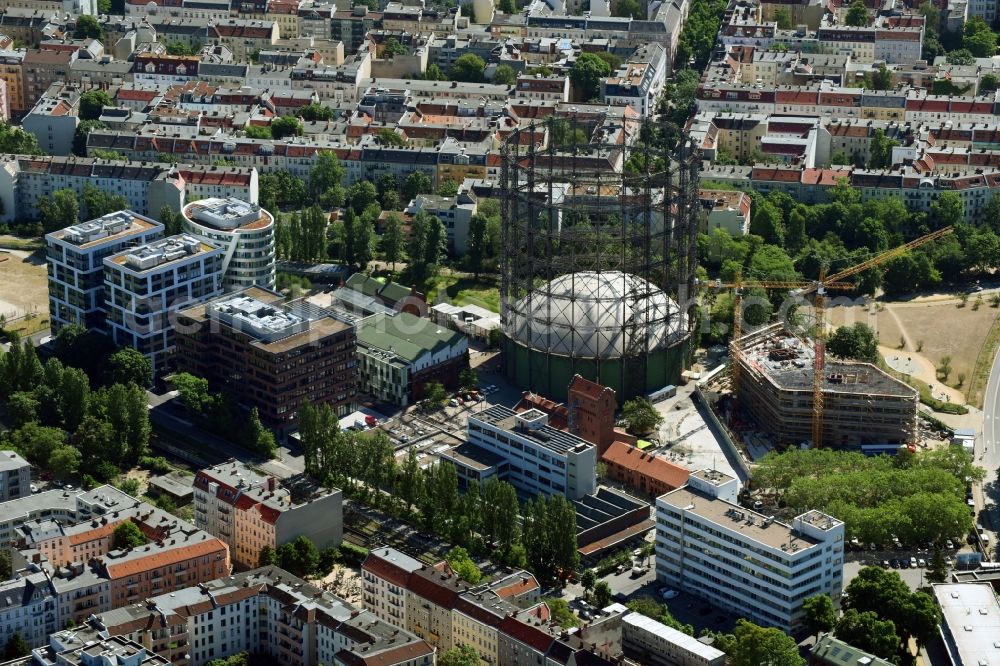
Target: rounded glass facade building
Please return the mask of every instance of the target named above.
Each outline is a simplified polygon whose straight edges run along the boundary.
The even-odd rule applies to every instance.
[[[677,149],[657,148],[648,139],[659,129],[642,121],[600,114],[552,119],[514,131],[502,148],[501,307],[505,375],[519,386],[562,401],[575,373],[615,390],[620,402],[678,382],[689,355],[695,322],[693,298],[699,213],[697,193],[698,158],[693,147],[682,142]]]
[[[256,285],[271,289],[275,287],[276,276],[275,221],[269,212],[257,205],[234,198],[209,198],[186,204],[182,211],[185,230],[216,242],[224,248],[222,288],[227,291],[239,290]]]

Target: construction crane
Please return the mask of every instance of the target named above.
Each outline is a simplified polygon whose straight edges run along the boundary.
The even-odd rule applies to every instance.
[[[814,356],[812,441],[814,447],[822,446],[824,398],[822,390],[825,366],[825,343],[826,337],[824,303],[826,292],[830,290],[852,289],[855,285],[843,280],[880,265],[915,248],[948,235],[955,230],[951,225],[881,253],[867,260],[826,277],[826,268],[821,266],[819,280],[802,282],[786,281],[752,280],[723,283],[717,281],[710,286],[717,288],[734,288],[734,316],[732,338],[730,344],[731,374],[734,395],[739,395],[741,349],[739,342],[742,332],[742,292],[744,288],[789,289],[797,296],[804,297],[813,294],[815,329],[814,339],[815,351]]]

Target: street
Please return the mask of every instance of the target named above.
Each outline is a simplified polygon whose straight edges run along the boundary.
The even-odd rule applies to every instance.
[[[981,488],[976,490],[976,507],[981,509],[979,520],[991,535],[992,547],[996,548],[998,527],[1000,529],[1000,515],[997,510],[997,501],[1000,497],[1000,489],[997,482],[997,473],[1000,467],[1000,405],[1000,355],[994,358],[989,377],[983,405],[984,421],[982,435],[976,445],[976,463],[986,468],[986,476]]]

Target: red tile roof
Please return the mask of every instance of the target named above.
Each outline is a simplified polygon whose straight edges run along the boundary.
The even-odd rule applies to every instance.
[[[602,456],[603,460],[620,466],[627,469],[633,469],[648,477],[653,478],[674,488],[678,488],[687,483],[690,471],[659,456],[645,453],[639,449],[622,441],[614,441]]]

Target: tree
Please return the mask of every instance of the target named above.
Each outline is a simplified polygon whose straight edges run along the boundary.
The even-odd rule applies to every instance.
[[[865,323],[856,323],[850,326],[840,326],[830,338],[827,344],[828,352],[841,358],[864,361],[870,363],[878,363],[880,356],[878,349],[878,337],[874,330]]]
[[[401,258],[403,242],[402,219],[395,213],[390,213],[387,218],[381,241],[381,247],[385,260],[390,263],[392,271],[395,271],[395,264]]]
[[[875,90],[890,90],[892,87],[892,74],[884,63],[880,63],[871,74],[870,79],[871,88]]]
[[[793,26],[793,18],[789,9],[785,7],[779,7],[774,14],[774,19],[777,25],[777,28],[781,30],[790,30]]]
[[[500,0],[497,6],[498,11],[510,15],[518,13],[518,9],[515,0]]]
[[[331,189],[341,186],[345,171],[336,154],[331,151],[320,151],[317,155],[314,165],[310,170],[308,192],[314,200]]]
[[[114,528],[112,536],[112,548],[117,549],[132,549],[140,546],[146,543],[146,538],[140,528],[130,520],[125,520]]]
[[[641,434],[653,431],[663,422],[663,417],[655,408],[649,400],[643,397],[638,397],[626,402],[623,407],[622,414],[631,432]]]
[[[482,82],[484,77],[485,63],[481,57],[472,53],[466,53],[455,60],[455,61],[449,72],[450,75],[453,80],[465,82]]]
[[[470,222],[468,244],[468,251],[466,260],[469,268],[474,274],[475,279],[478,280],[483,268],[484,261],[488,252],[487,241],[487,230],[489,223],[489,218],[479,213],[472,215]]]
[[[125,209],[129,207],[128,201],[122,194],[113,194],[100,189],[85,182],[83,189],[83,201],[87,218],[92,219]]]
[[[250,412],[249,428],[253,436],[252,448],[257,452],[269,458],[273,457],[277,449],[276,441],[273,432],[262,424],[257,407],[253,407]]]
[[[731,640],[722,642],[730,659],[731,666],[801,666],[806,662],[801,658],[795,639],[775,628],[763,628],[744,619],[738,619]]]
[[[71,189],[62,189],[54,191],[51,197],[42,195],[36,205],[39,211],[39,217],[45,231],[52,231],[64,228],[78,223],[80,211],[79,202],[75,191]]]
[[[943,550],[940,543],[935,543],[934,550],[929,566],[927,574],[928,580],[934,583],[944,583],[947,579],[947,566],[944,557]]]
[[[96,17],[89,15],[81,15],[76,20],[76,24],[74,32],[74,38],[79,39],[102,39],[103,33],[102,27]]]
[[[293,116],[282,116],[271,121],[270,126],[271,134],[274,139],[280,139],[289,136],[301,136],[303,132],[303,126],[300,120]]]
[[[22,427],[27,424],[37,421],[40,404],[39,400],[35,396],[33,392],[25,391],[17,391],[10,394],[7,400],[6,409],[6,413],[9,425],[16,429]]]
[[[182,404],[193,414],[200,414],[204,412],[210,399],[207,380],[182,371],[174,375],[172,379],[172,384],[177,391]]]
[[[899,145],[898,141],[886,137],[884,130],[878,128],[875,132],[871,144],[869,166],[874,169],[877,168],[888,168],[892,166],[892,149]]]
[[[600,93],[600,83],[602,79],[611,75],[612,69],[608,63],[593,53],[586,52],[577,57],[570,71],[570,80],[577,94],[576,97],[581,101],[588,101],[598,97]]]
[[[981,76],[979,81],[978,94],[981,95],[996,91],[1000,86],[1000,79],[995,74],[988,72]]]
[[[612,5],[612,16],[628,18],[643,19],[644,14],[638,0],[616,0]]]
[[[382,128],[376,135],[379,144],[385,146],[405,146],[407,142],[405,138],[402,135],[391,128]]]
[[[378,202],[378,193],[374,184],[370,181],[365,180],[356,182],[348,188],[347,195],[348,200],[355,213],[360,214],[370,205]]]
[[[409,49],[398,41],[395,37],[390,37],[385,43],[382,52],[382,57],[390,59],[397,55],[409,55]]]
[[[271,566],[277,565],[278,561],[277,558],[277,554],[274,548],[269,545],[265,545],[259,553],[257,565],[258,567]]]
[[[177,56],[191,56],[195,55],[195,50],[186,43],[178,41],[171,41],[166,43],[166,50],[168,55]]]
[[[811,633],[817,634],[821,632],[830,632],[834,627],[837,620],[837,615],[830,597],[824,594],[806,598],[803,602],[803,610],[805,614],[806,621]]]
[[[955,65],[973,65],[975,62],[975,57],[966,47],[949,52],[946,57],[948,64]]]
[[[111,383],[127,384],[133,383],[143,387],[149,386],[152,382],[152,368],[149,359],[134,348],[126,347],[113,354],[108,361],[109,367],[109,379]]]
[[[72,146],[72,154],[79,156],[87,156],[87,143],[89,134],[96,129],[106,129],[108,125],[98,120],[83,120],[78,125],[74,134]],[[94,151],[93,157],[102,157]],[[117,159],[123,159],[121,156],[116,153]],[[40,154],[40,150],[38,152],[29,154]],[[37,151],[37,141],[35,145]],[[30,135],[34,139],[34,135]]]
[[[460,547],[454,547],[447,554],[446,560],[451,567],[462,580],[474,585],[479,583],[482,578],[482,574],[469,555],[468,551],[464,548]]]
[[[459,187],[458,183],[449,178],[442,181],[438,186],[437,195],[443,197],[454,197],[457,195]]]
[[[957,193],[952,191],[945,191],[940,193],[931,204],[927,220],[932,223],[933,228],[938,229],[959,224],[965,222],[965,213],[963,201]]]
[[[461,387],[468,388],[474,388],[478,383],[478,374],[473,368],[463,368],[459,374],[459,383]]]
[[[492,78],[492,83],[496,84],[513,86],[516,82],[517,75],[514,69],[508,65],[504,64],[497,67]]]
[[[442,407],[447,399],[448,394],[443,385],[438,382],[430,382],[424,386],[424,397],[425,405],[430,409],[438,409]]]
[[[433,186],[429,177],[423,171],[415,170],[408,175],[403,184],[403,195],[406,201],[414,200],[418,194],[430,194],[433,190]]]
[[[983,18],[978,16],[973,16],[966,22],[962,42],[962,46],[969,51],[974,58],[990,58],[997,54],[997,36]]]
[[[563,628],[571,628],[580,626],[580,620],[573,612],[565,599],[553,597],[543,599],[544,603],[548,606],[553,622],[557,625]]]
[[[329,107],[314,102],[302,107],[297,111],[297,115],[307,122],[311,122],[331,120],[334,115],[334,111]]]
[[[480,662],[480,658],[478,653],[472,646],[462,643],[440,653],[437,658],[437,662],[438,666],[479,666]]]
[[[607,582],[602,580],[597,582],[594,587],[593,594],[593,598],[595,607],[602,609],[610,605],[613,598],[613,594],[610,586]]]
[[[164,225],[164,236],[170,236],[181,233],[183,229],[183,219],[181,215],[168,206],[162,206],[158,215],[158,221]]]
[[[14,449],[22,454],[33,464],[43,467],[47,467],[54,452],[64,445],[65,439],[65,434],[61,429],[57,428],[42,426],[36,423],[29,423],[10,434],[10,442]]]
[[[427,66],[424,76],[425,79],[431,81],[446,81],[448,78],[436,63],[432,63]]]
[[[867,26],[869,22],[869,14],[863,0],[853,0],[848,7],[845,19],[845,25],[859,27]]]
[[[61,479],[69,479],[79,471],[82,458],[80,451],[70,446],[60,446],[51,453],[47,462],[47,466],[52,472],[55,477]]]
[[[80,96],[79,103],[79,118],[82,120],[95,120],[100,117],[105,106],[112,106],[113,102],[110,96],[105,91],[96,89],[86,91]]]
[[[278,565],[292,574],[303,578],[313,574],[317,571],[320,558],[320,554],[314,543],[308,537],[300,536],[295,539],[278,547],[277,551]]]
[[[871,611],[859,612],[854,609],[848,609],[836,624],[835,634],[837,638],[846,642],[855,647],[886,659],[894,659],[899,651],[900,638],[896,633],[896,628],[893,622],[889,620],[881,620],[877,614]]]
[[[31,648],[19,632],[15,632],[8,640],[5,646],[4,652],[5,660],[13,660],[29,656],[31,653]]]
[[[586,592],[588,592],[593,589],[597,581],[595,571],[588,567],[583,573],[581,577],[581,584]]]
[[[861,613],[872,612],[882,619],[891,621],[900,638],[904,640],[911,635],[920,643],[925,643],[936,633],[940,618],[940,610],[928,594],[921,592],[912,592],[897,572],[869,566],[861,569],[856,578],[846,587],[847,599],[846,606]]]

